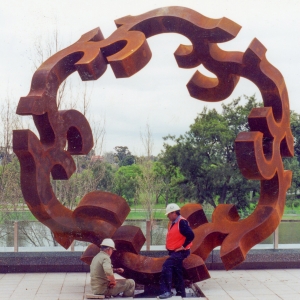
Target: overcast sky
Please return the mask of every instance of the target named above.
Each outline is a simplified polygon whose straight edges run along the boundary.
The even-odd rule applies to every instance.
[[[99,26],[106,39],[116,29],[114,20],[127,15],[138,15],[153,9],[166,6],[183,6],[193,9],[210,18],[220,18],[225,16],[243,27],[235,39],[220,45],[223,49],[244,52],[255,36],[268,49],[266,58],[283,74],[289,93],[291,108],[300,114],[299,92],[300,62],[299,53],[300,39],[299,28],[300,2],[295,0],[278,1],[274,0],[212,0],[208,1],[192,0],[162,0],[158,1],[128,0],[42,0],[9,0],[1,0],[0,24],[1,52],[0,59],[0,96],[1,102],[7,95],[16,102],[20,97],[28,94],[33,73],[32,59],[34,52],[34,44],[39,41],[47,41],[57,28],[60,43],[64,48],[79,39],[81,35]],[[149,124],[154,138],[154,154],[160,153],[163,142],[162,137],[169,134],[176,135],[182,134],[188,130],[189,126],[204,107],[220,109],[220,103],[206,103],[190,97],[185,85],[196,69],[178,69],[173,53],[180,43],[188,44],[188,39],[176,34],[163,34],[148,39],[152,54],[152,59],[144,69],[130,78],[116,80],[109,66],[104,76],[94,82],[88,83],[88,90],[91,94],[90,118],[100,122],[105,119],[106,133],[104,147],[104,151],[112,151],[115,146],[128,146],[133,153],[139,155],[144,153],[139,133],[144,131],[146,124]],[[249,95],[257,94],[257,99],[261,98],[258,89],[250,82],[241,78],[235,90],[225,103],[244,94]],[[83,84],[79,83],[73,86],[73,93],[83,89]],[[72,74],[73,81],[78,79],[78,74]],[[205,72],[201,66],[200,71]]]

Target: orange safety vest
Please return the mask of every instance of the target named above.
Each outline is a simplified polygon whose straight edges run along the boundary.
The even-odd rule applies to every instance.
[[[166,239],[166,246],[167,250],[174,250],[179,248],[184,244],[186,237],[184,236],[180,233],[179,224],[181,220],[186,220],[186,219],[180,216],[180,218],[178,222],[171,227],[172,223],[169,224]],[[192,245],[192,242],[186,246],[185,249],[190,249]]]

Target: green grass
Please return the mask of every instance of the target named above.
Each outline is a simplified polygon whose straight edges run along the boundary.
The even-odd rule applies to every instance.
[[[145,219],[145,213],[141,212],[139,212],[131,211],[127,217],[126,219],[135,220],[141,220]]]
[[[296,207],[289,207],[285,206],[283,218],[281,219],[286,220],[300,220],[300,206]]]
[[[0,212],[0,224],[3,223],[3,220],[10,221],[36,221],[36,219],[30,211],[13,211],[11,212]],[[146,218],[146,213],[142,211],[135,211],[136,206],[135,208],[131,208],[131,210],[127,218],[125,219],[134,220],[145,220]],[[156,219],[166,219],[166,216],[164,215],[164,211],[156,211],[154,217]],[[136,208],[139,209],[143,209],[141,208]]]
[[[300,214],[300,206],[298,207],[289,207],[285,206],[285,210],[284,211],[285,213]]]
[[[30,211],[21,211],[1,212],[0,210],[0,225],[4,220],[11,221],[37,221]],[[131,206],[131,210],[129,214],[126,219],[133,220],[146,220],[146,214],[142,205],[134,205],[136,206]],[[288,207],[285,207],[284,214],[282,218],[284,220],[300,220],[300,207],[296,207],[292,208]],[[154,217],[156,219],[166,219],[165,212],[165,204],[158,204],[153,208],[158,211],[156,211]],[[209,217],[208,212],[206,212],[208,219]],[[181,207],[185,204],[180,204]]]
[[[283,215],[282,220],[300,220],[300,215]]]
[[[131,210],[138,209],[144,209],[144,206],[141,204],[136,204],[138,205],[133,205],[129,208],[131,208]],[[160,204],[155,204],[155,209],[165,209],[166,205],[163,203],[158,203]]]
[[[146,219],[146,213],[142,211],[134,211],[134,209],[132,209],[126,219],[133,220],[142,220]],[[156,219],[166,219],[164,212],[156,211],[154,217]]]
[[[3,223],[4,219],[6,221],[36,221],[36,219],[30,211],[20,211],[2,212],[0,210],[0,223]]]

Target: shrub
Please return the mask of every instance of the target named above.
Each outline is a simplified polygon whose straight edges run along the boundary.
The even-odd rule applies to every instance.
[[[297,200],[293,202],[294,209],[295,208],[296,208],[300,206],[300,201]]]

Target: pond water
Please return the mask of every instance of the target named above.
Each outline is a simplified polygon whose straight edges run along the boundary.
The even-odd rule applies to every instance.
[[[45,226],[41,223],[37,221],[18,221],[18,241],[19,247],[47,247],[47,246],[51,247],[56,246],[53,236],[50,230]],[[153,225],[151,237],[151,245],[163,245],[165,241],[165,237],[167,225],[168,224],[167,220],[156,220]],[[13,247],[14,243],[14,225],[13,221],[8,223],[0,226],[0,247]],[[146,237],[146,223],[144,220],[140,221],[129,220],[124,222],[124,225],[133,225],[141,228],[142,232]],[[84,246],[90,243],[84,242],[76,241],[76,246],[80,245]]]
[[[296,222],[282,221],[279,226],[279,243],[282,244],[300,244],[300,221]],[[273,235],[272,235],[262,242],[262,244],[268,244],[273,243]]]
[[[19,247],[51,247],[56,246],[50,230],[45,226],[39,222],[35,221],[22,221],[18,223],[19,225],[19,237],[18,239]],[[300,244],[300,221],[298,222],[281,222],[279,229],[279,244]],[[164,245],[167,225],[167,220],[159,220],[154,222],[151,240],[151,245]],[[13,233],[14,231],[14,223],[12,222],[0,226],[0,247],[13,247],[14,239]],[[126,225],[134,225],[140,227],[146,237],[146,223],[144,220],[140,221],[130,221],[125,222]],[[273,244],[273,234],[261,243],[262,244]],[[76,246],[85,246],[90,243],[76,241]]]

